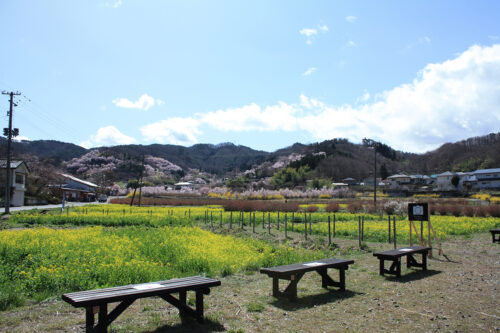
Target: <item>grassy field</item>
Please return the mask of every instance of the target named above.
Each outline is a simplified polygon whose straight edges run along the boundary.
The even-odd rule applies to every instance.
[[[498,302],[500,282],[500,245],[491,243],[490,234],[480,233],[468,238],[459,237],[448,240],[442,246],[447,257],[439,257],[429,260],[429,270],[425,272],[403,269],[403,277],[399,279],[378,276],[378,261],[370,252],[390,248],[387,244],[367,243],[367,250],[358,250],[354,241],[336,238],[336,247],[331,254],[337,257],[354,259],[355,263],[347,272],[347,290],[343,292],[321,289],[321,276],[311,273],[305,275],[298,288],[298,300],[294,302],[273,298],[271,294],[271,279],[255,271],[246,271],[221,278],[222,286],[212,289],[211,294],[205,297],[207,306],[206,313],[207,322],[202,326],[192,319],[180,319],[175,308],[158,299],[144,299],[138,301],[113,323],[111,332],[317,332],[354,331],[435,331],[484,332],[498,330],[500,317]],[[55,296],[42,302],[37,302],[3,312],[0,318],[0,332],[72,332],[84,330],[84,310],[73,308]],[[294,241],[288,245],[314,250],[323,245],[320,239],[310,239],[306,241]],[[260,234],[262,240],[285,242],[284,235],[280,234],[272,238],[265,234]],[[240,237],[249,235],[240,231],[236,236]],[[187,295],[192,302],[193,295]]]
[[[127,207],[116,205],[92,205],[66,211],[32,212],[17,214],[2,224],[0,232],[0,309],[0,331],[11,332],[71,332],[84,330],[84,310],[72,308],[60,300],[60,295],[64,292],[143,282],[200,274],[220,278],[223,284],[206,297],[208,322],[202,326],[191,320],[179,319],[177,310],[163,301],[153,299],[139,300],[112,325],[112,332],[215,331],[252,332],[315,332],[351,330],[394,331],[431,331],[440,329],[464,331],[489,331],[499,327],[500,314],[498,308],[500,272],[500,246],[492,243],[487,230],[500,225],[500,218],[475,218],[444,216],[432,216],[432,222],[437,234],[443,241],[444,255],[430,260],[428,272],[408,270],[402,279],[385,278],[378,275],[378,262],[371,252],[392,248],[392,244],[387,244],[387,218],[369,214],[336,213],[336,233],[332,243],[328,244],[328,218],[334,215],[319,211],[311,214],[311,232],[306,239],[304,232],[305,220],[309,221],[309,214],[295,212],[292,232],[292,214],[287,213],[287,235],[284,228],[285,215],[277,213],[256,213],[253,227],[253,213],[223,212],[219,206],[197,207]],[[258,273],[259,268],[306,261],[329,257],[352,259],[356,262],[347,272],[347,292],[321,289],[320,275],[308,273],[299,284],[299,298],[295,303],[271,297],[271,279]],[[400,216],[397,220],[398,246],[408,244],[408,221]],[[359,248],[358,237],[358,215],[365,218],[364,240]]]

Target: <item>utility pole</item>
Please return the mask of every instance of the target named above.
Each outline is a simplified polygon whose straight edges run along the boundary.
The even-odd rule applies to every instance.
[[[6,173],[6,178],[5,201],[5,214],[10,214],[10,196],[11,178],[10,174],[11,174],[10,166],[11,162],[11,146],[12,136],[18,135],[18,130],[14,134],[12,128],[13,106],[15,105],[14,101],[14,97],[21,94],[18,92],[7,92],[5,91],[1,94],[10,96],[10,110],[8,114],[9,118],[9,125],[8,129],[4,129],[4,134],[8,137],[7,146],[7,150]]]
[[[374,151],[374,208],[376,211],[376,196],[377,178],[377,164],[376,159],[377,153],[376,148],[377,150],[377,143],[374,143],[374,147],[373,145]]]

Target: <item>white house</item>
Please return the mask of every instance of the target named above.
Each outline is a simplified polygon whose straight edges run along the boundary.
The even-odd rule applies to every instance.
[[[407,175],[401,174],[398,174],[390,176],[386,179],[389,183],[389,188],[392,189],[408,189],[408,186],[411,185],[411,177]]]
[[[190,182],[179,182],[173,185],[175,190],[190,189],[192,190],[194,187],[194,185]]]
[[[29,171],[24,161],[16,160],[12,160],[10,163],[9,173],[10,171],[11,193],[10,202],[12,206],[24,206],[24,196],[26,189],[26,178]],[[5,173],[7,168],[6,167],[7,163],[6,159],[2,159],[4,160],[0,160],[0,183],[3,189],[0,196],[4,196],[6,176]]]
[[[476,184],[472,187],[479,189],[500,189],[500,168],[493,169],[483,169],[477,170],[472,173],[476,180]]]

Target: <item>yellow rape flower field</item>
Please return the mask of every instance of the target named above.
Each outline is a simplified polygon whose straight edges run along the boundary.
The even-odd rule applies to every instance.
[[[27,296],[45,296],[65,292],[128,284],[154,281],[198,274],[210,276],[225,275],[244,270],[254,270],[260,267],[291,263],[301,260],[319,258],[321,253],[303,250],[296,250],[283,246],[274,247],[262,241],[215,234],[196,227],[162,227],[158,228],[130,227],[109,229],[97,226],[78,229],[52,229],[43,227],[20,230],[4,230],[0,232],[0,292],[4,292],[4,302],[9,290],[15,290]],[[9,304],[2,304],[5,309]]]

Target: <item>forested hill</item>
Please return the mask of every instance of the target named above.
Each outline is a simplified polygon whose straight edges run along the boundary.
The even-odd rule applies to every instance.
[[[340,180],[347,177],[362,179],[373,174],[374,151],[367,145],[372,140],[366,140],[361,144],[354,144],[345,139],[334,139],[312,144],[302,144],[298,143],[271,153],[255,150],[248,147],[226,143],[217,145],[205,144],[197,144],[190,147],[157,144],[147,145],[125,145],[87,149],[73,144],[49,140],[14,142],[12,147],[13,156],[19,158],[29,155],[38,157],[43,163],[47,163],[59,168],[65,168],[65,163],[93,152],[99,156],[138,163],[143,156],[157,157],[168,161],[186,171],[190,168],[221,176],[232,174],[250,169],[258,170],[264,166],[274,166],[265,172],[267,176],[279,167],[289,166],[297,168],[307,165],[312,172],[312,176]],[[422,154],[414,154],[397,151],[382,143],[377,144],[377,174],[384,177],[396,173],[408,173],[433,174],[449,170],[460,171],[470,171],[480,168],[500,167],[500,132],[479,137],[472,138],[454,143],[446,143],[436,150]],[[0,138],[0,156],[6,156],[6,138]],[[90,159],[90,162],[101,163],[95,159]]]

